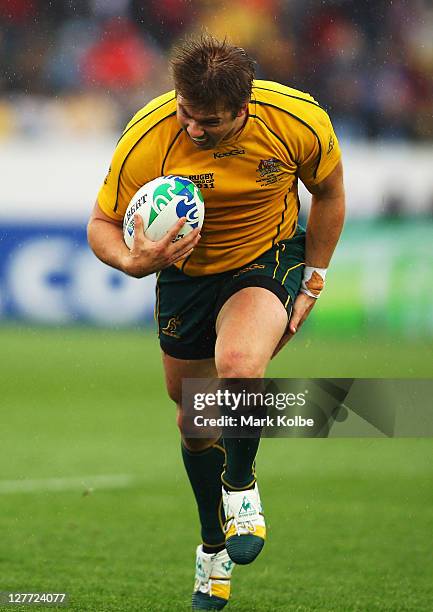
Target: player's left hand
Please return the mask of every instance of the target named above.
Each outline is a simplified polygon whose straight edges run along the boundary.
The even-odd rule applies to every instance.
[[[315,304],[317,300],[303,293],[299,293],[295,300],[290,320],[286,332],[282,337],[275,349],[272,357],[274,357],[297,332],[297,331],[302,325],[308,316]]]

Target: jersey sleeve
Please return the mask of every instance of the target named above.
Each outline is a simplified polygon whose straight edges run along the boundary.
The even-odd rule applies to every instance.
[[[146,183],[161,175],[164,158],[173,136],[179,128],[174,116],[175,103],[173,94],[170,93],[153,101],[136,114],[127,126],[116,146],[108,172],[98,194],[98,203],[103,212],[114,220],[121,221],[130,202],[135,193]]]
[[[124,215],[127,207],[133,196],[141,186],[151,179],[142,172],[137,172],[136,156],[134,153],[134,149],[128,141],[124,142],[121,140],[118,144],[114,152],[108,172],[100,189],[98,195],[98,203],[103,212],[114,220],[122,221]]]
[[[312,186],[317,184],[324,180],[334,169],[341,158],[341,152],[340,147],[328,114],[322,109],[319,108],[314,122],[310,125],[306,125],[303,135],[303,142],[300,148],[301,156],[300,154],[298,170],[299,177],[306,186]]]

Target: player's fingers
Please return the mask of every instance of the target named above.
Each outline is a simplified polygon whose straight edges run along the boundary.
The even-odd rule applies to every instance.
[[[176,258],[176,262],[180,258],[185,257],[185,253],[192,251],[195,247],[200,237],[198,234],[192,241],[188,239],[188,241],[184,238],[178,241],[173,247],[175,247],[170,254],[171,258]]]
[[[294,303],[292,315],[289,324],[289,332],[294,335],[303,323],[309,314],[311,310],[316,302],[316,299],[309,296],[301,292],[296,298]]]
[[[144,233],[144,229],[143,220],[140,214],[135,214],[134,217],[134,241],[133,246],[135,246],[140,243],[144,241],[149,240],[145,237]]]
[[[171,249],[173,255],[177,254],[178,252],[183,251],[187,249],[194,248],[200,239],[201,237],[199,231],[201,231],[197,228],[190,232],[182,238],[173,243]]]
[[[184,259],[188,257],[192,254],[194,249],[192,248],[188,250],[180,255],[176,256],[171,262],[173,264]]]
[[[298,328],[301,323],[302,314],[302,310],[299,310],[294,307],[289,323],[289,333],[293,335],[294,334],[295,334]]]
[[[143,220],[140,214],[135,214],[134,217],[134,235],[137,236],[141,235],[142,231],[144,235],[143,226]]]
[[[182,216],[175,224],[166,234],[159,242],[164,247],[169,246],[175,239],[182,228],[186,222],[186,218]]]
[[[307,317],[311,307],[306,308],[304,307],[297,307],[295,305],[292,316],[289,323],[289,333],[294,335],[301,326]]]

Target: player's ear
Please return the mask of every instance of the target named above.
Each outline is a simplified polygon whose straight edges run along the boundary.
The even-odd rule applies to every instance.
[[[241,107],[237,114],[237,117],[242,117],[246,115],[248,111],[249,102],[245,102]]]

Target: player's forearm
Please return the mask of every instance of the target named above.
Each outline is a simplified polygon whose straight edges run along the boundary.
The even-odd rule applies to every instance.
[[[306,237],[306,265],[321,268],[327,268],[329,264],[341,233],[344,221],[345,205],[344,192],[331,197],[316,196],[312,195],[312,202],[307,226]]]
[[[175,240],[186,222],[186,218],[182,217],[169,229],[164,237],[157,241],[152,241],[145,237],[142,218],[138,213],[134,217],[134,242],[130,251],[124,243],[122,226],[114,222],[95,217],[102,214],[97,207],[88,225],[88,242],[96,256],[105,263],[135,278],[142,278],[148,275],[161,270],[191,255],[200,238],[199,229],[197,228],[190,232],[181,240]]]
[[[88,242],[92,250],[101,261],[110,266],[126,273],[129,273],[126,267],[126,263],[129,251],[124,242],[123,237],[122,228],[112,223],[99,219],[90,219],[87,229]]]

